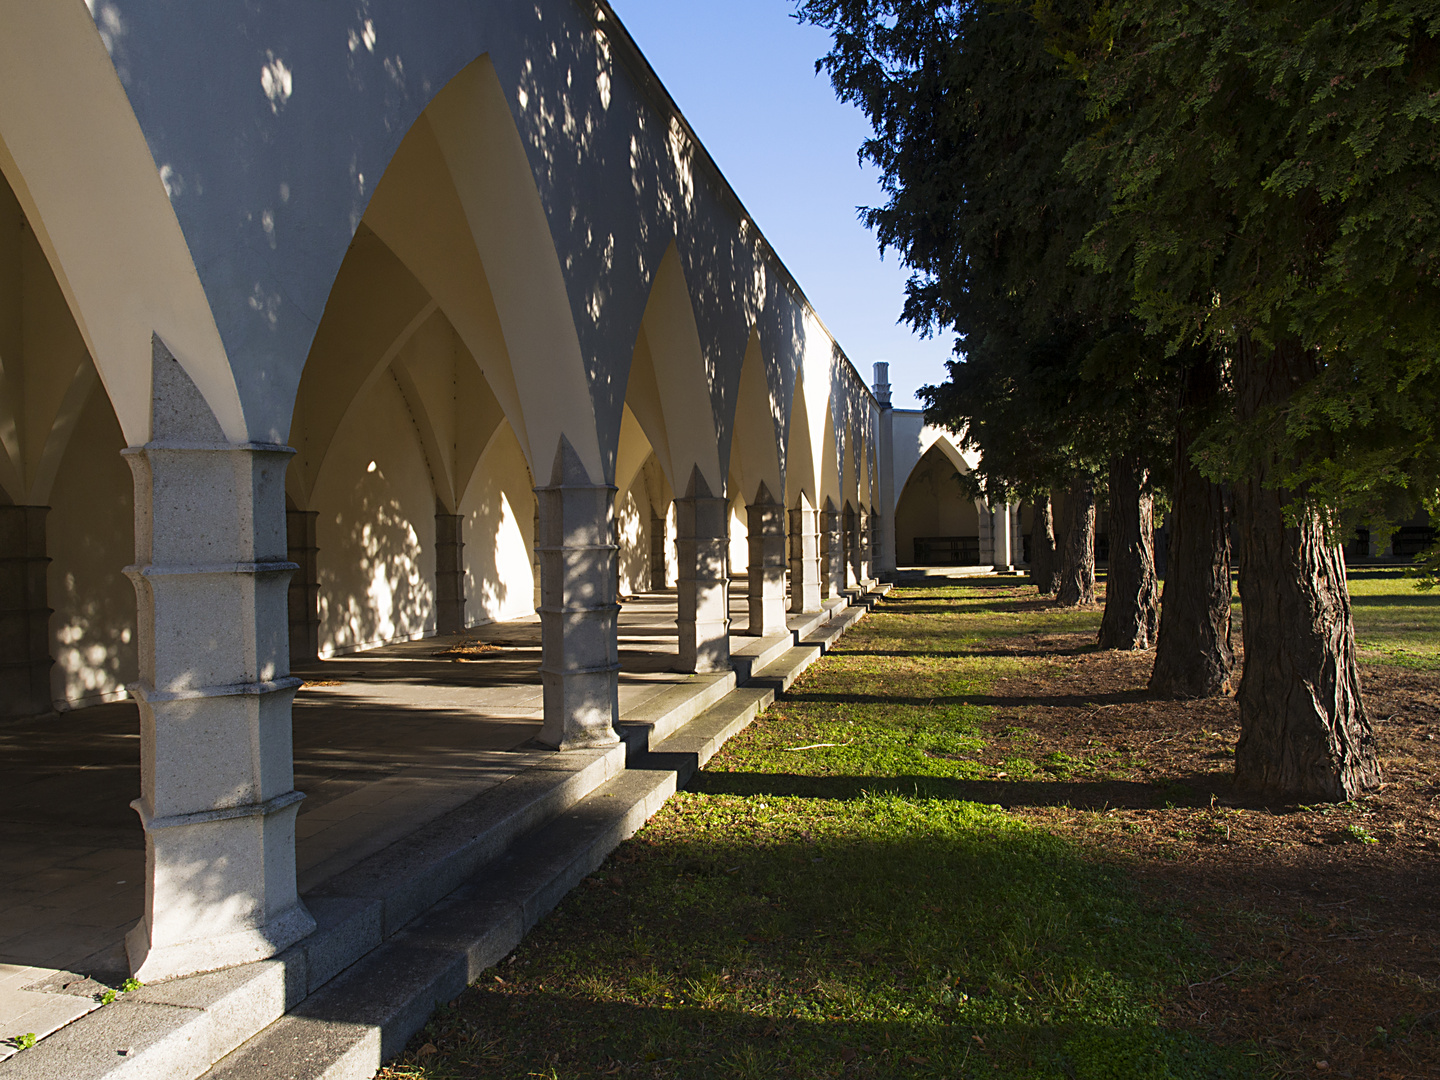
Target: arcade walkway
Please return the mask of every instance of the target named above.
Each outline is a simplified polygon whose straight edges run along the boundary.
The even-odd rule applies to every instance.
[[[474,628],[463,635],[425,639],[332,659],[295,671],[308,681],[297,694],[293,711],[295,787],[306,794],[297,822],[297,868],[300,893],[312,894],[326,882],[491,788],[556,755],[531,743],[542,723],[539,620],[532,618]],[[0,1039],[27,1031],[42,1036],[96,1007],[92,997],[126,978],[123,935],[142,916],[145,842],[139,820],[128,804],[140,792],[138,710],[127,702],[0,725],[0,866]],[[643,595],[623,603],[619,624],[619,700],[622,719],[632,717],[657,695],[699,677],[677,674],[674,592]],[[744,579],[731,585],[732,628],[747,623]],[[742,633],[731,635],[732,654],[757,641]],[[56,994],[22,989],[42,985]],[[0,1060],[15,1051],[4,1045]]]

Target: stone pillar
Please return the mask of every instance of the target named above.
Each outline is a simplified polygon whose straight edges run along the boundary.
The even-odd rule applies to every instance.
[[[283,479],[292,449],[272,444],[229,444],[193,383],[156,338],[154,364],[152,442],[124,451],[135,480],[136,564],[125,569],[137,592],[139,681],[129,689],[140,707],[141,797],[133,803],[145,827],[147,877],[144,916],[125,938],[131,969],[140,980],[151,981],[260,960],[280,952],[312,931],[315,923],[297,897],[293,830],[301,794],[293,789],[291,703],[300,680],[288,676],[287,589],[295,564],[287,560]]]
[[[723,497],[713,496],[698,466],[694,468],[684,496],[676,501],[677,598],[679,638],[679,670],[689,672],[725,671],[730,669],[728,626],[728,584],[726,568],[728,541],[728,501]]]
[[[616,578],[617,547],[613,542],[612,524],[615,487],[593,482],[567,439],[561,436],[550,485],[535,489],[538,497],[542,600],[540,607],[543,653],[541,671],[544,719],[539,741],[560,750],[610,746],[618,742],[618,662]]]
[[[820,513],[822,549],[822,581],[824,598],[839,597],[846,587],[844,549],[842,527],[842,515],[828,496]]]
[[[798,496],[796,508],[790,510],[790,612],[795,613],[813,613],[822,609],[821,550],[817,514],[803,491]]]
[[[538,614],[542,605],[542,572],[540,551],[541,543],[540,512],[540,501],[537,493],[536,502],[532,517],[532,535],[533,539],[532,554],[533,606]]]
[[[449,514],[444,507],[437,504],[435,518],[435,558],[437,634],[455,634],[465,630],[465,579],[463,553],[463,516]]]
[[[848,501],[843,510],[844,578],[844,589],[854,589],[859,587],[860,575],[859,530],[856,512]]]
[[[1009,505],[1003,505],[991,511],[993,562],[993,567],[998,572],[1008,572],[1014,569],[1011,559],[1012,533],[1012,522]]]
[[[291,665],[318,660],[319,640],[319,604],[317,528],[318,512],[286,509],[286,537],[287,559],[298,567],[291,578],[288,589],[289,653]]]
[[[0,719],[44,714],[52,709],[50,673],[53,663],[49,650],[49,610],[47,603],[46,517],[49,506],[0,505]]]
[[[785,577],[786,569],[785,508],[776,502],[766,486],[762,481],[754,503],[746,507],[748,535],[748,580],[749,634],[763,636],[786,629]]]
[[[857,536],[856,541],[856,553],[857,557],[856,576],[861,587],[868,586],[872,580],[871,573],[873,553],[872,548],[871,515],[862,504],[856,515]]]
[[[661,591],[667,586],[667,521],[665,516],[657,515],[652,507],[650,517],[650,591]]]
[[[873,491],[876,510],[874,529],[877,547],[874,567],[875,573],[894,571],[898,564],[894,526],[894,517],[897,496],[894,490],[894,426],[895,414],[891,405],[887,366],[884,376],[877,366],[875,390],[880,409],[877,434],[877,477]]]

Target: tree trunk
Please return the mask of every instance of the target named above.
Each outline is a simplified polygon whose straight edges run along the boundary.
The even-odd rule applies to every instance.
[[[1057,604],[1072,608],[1096,603],[1095,582],[1095,538],[1096,500],[1094,483],[1092,477],[1081,475],[1072,482],[1068,498],[1068,520],[1061,560],[1060,582],[1058,587]]]
[[[1105,607],[1098,638],[1099,648],[1132,651],[1146,650],[1154,645],[1158,622],[1158,591],[1154,554],[1153,494],[1149,489],[1148,472],[1133,454],[1113,457],[1110,464],[1108,521],[1109,553]]]
[[[1351,610],[1341,549],[1328,538],[1320,511],[1300,507],[1289,524],[1286,519],[1287,493],[1274,488],[1276,464],[1267,460],[1236,488],[1245,665],[1238,695],[1241,735],[1236,752],[1236,785],[1242,789],[1306,802],[1349,799],[1380,784],[1374,734],[1362,703]],[[1284,403],[1295,388],[1316,375],[1319,358],[1287,342],[1265,357],[1248,339],[1240,340],[1235,367],[1237,410],[1242,423]]]
[[[1053,511],[1050,492],[1046,490],[1042,496],[1034,502],[1031,537],[1030,568],[1031,579],[1040,594],[1046,596],[1051,595],[1056,591],[1057,565]]]
[[[1203,477],[1189,458],[1197,425],[1184,417],[1177,427],[1175,446],[1175,484],[1169,526],[1168,571],[1163,591],[1158,641],[1149,689],[1158,696],[1175,699],[1203,698],[1229,693],[1235,659],[1231,644],[1231,596],[1230,545],[1223,490]],[[1213,364],[1203,363],[1188,374],[1182,406],[1187,413],[1203,407],[1217,394],[1218,373]]]

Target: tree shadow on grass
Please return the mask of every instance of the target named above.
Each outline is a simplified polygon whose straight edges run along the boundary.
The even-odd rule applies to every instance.
[[[852,657],[866,656],[896,658],[962,659],[975,658],[1048,658],[1071,657],[1099,652],[1098,644],[1088,643],[1084,645],[1068,648],[993,648],[989,649],[973,648],[942,650],[889,650],[851,649],[839,644],[834,650],[837,656]]]
[[[1147,809],[1166,804],[1194,807],[1210,805],[1212,797],[1229,799],[1233,780],[1228,772],[1194,773],[1157,783],[1111,780],[1034,779],[1030,780],[985,780],[917,775],[883,776],[817,776],[800,774],[707,771],[695,774],[687,789],[703,794],[805,798],[850,801],[877,795],[894,795],[909,798],[956,800],[1005,807],[1070,807],[1078,809]]]
[[[397,1063],[422,1066],[443,1076],[450,1056],[486,1067],[475,1075],[506,1077],[632,1074],[669,1078],[828,1077],[839,1075],[878,1078],[1026,1077],[1035,1080],[1099,1080],[1116,1076],[1185,1080],[1225,1080],[1253,1075],[1240,1049],[1215,1046],[1193,1035],[1139,1023],[1124,1028],[1085,1023],[975,1025],[909,1021],[780,1018],[751,1010],[593,999],[526,986],[512,991],[480,982],[433,1019]]]
[[[918,807],[906,800],[880,798],[837,818],[808,806],[779,809],[760,823],[748,815],[688,818],[684,799],[644,838],[626,845],[545,921],[494,978],[482,977],[410,1044],[426,1075],[499,1077],[624,1075],[669,1078],[995,1077],[1005,1080],[1216,1080],[1251,1075],[1240,1048],[1222,1048],[1162,1026],[1161,1001],[1188,983],[1221,970],[1197,937],[1185,931],[1116,868],[1096,863],[1072,843],[978,806]],[[431,938],[423,921],[409,932],[415,947],[453,947],[443,922]]]
[[[793,691],[785,696],[788,703],[821,703],[926,707],[960,705],[1011,708],[1029,705],[1034,706],[1074,707],[1131,704],[1155,700],[1146,688],[1105,693],[1041,695],[1030,694],[1020,695],[969,694],[926,697],[878,694],[855,694]]]

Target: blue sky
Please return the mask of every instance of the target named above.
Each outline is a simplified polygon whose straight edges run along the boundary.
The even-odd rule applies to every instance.
[[[828,49],[828,34],[793,20],[791,0],[611,0],[613,7],[752,216],[868,383],[873,361],[888,360],[896,407],[919,407],[912,394],[922,384],[942,381],[952,342],[950,335],[923,340],[898,322],[907,274],[892,251],[882,262],[872,234],[856,219],[855,207],[883,202],[875,171],[857,164],[856,152],[869,127],[857,109],[838,102],[826,76],[814,74],[814,61]]]

